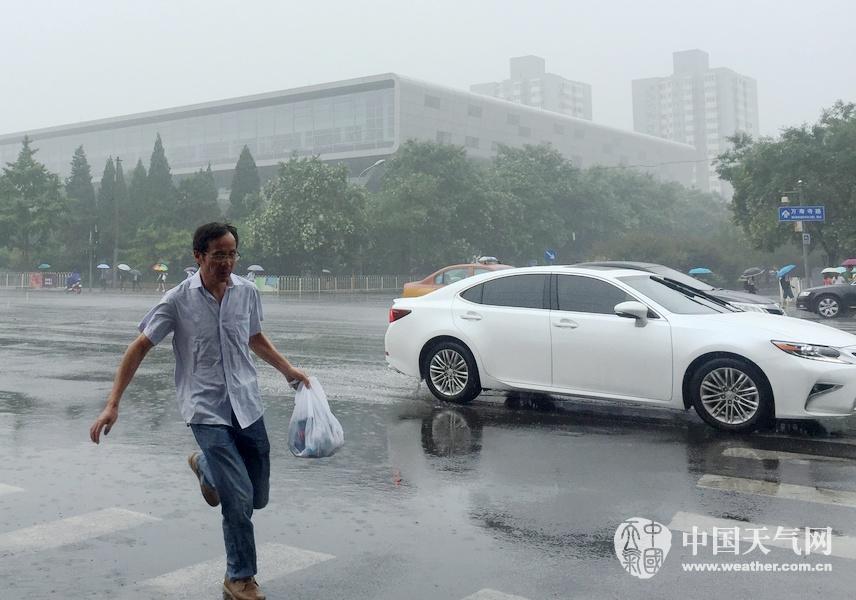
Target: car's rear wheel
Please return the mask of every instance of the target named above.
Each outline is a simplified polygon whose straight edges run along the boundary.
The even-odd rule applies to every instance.
[[[751,431],[766,423],[772,414],[773,398],[769,384],[761,371],[746,361],[735,358],[716,358],[703,363],[693,374],[690,384],[690,392],[695,410],[704,421],[717,428],[730,431]]]
[[[826,294],[817,299],[816,306],[816,311],[822,318],[835,318],[841,315],[843,311],[840,300],[836,297],[830,294]]]
[[[463,403],[469,402],[477,396],[481,390],[477,366],[471,353],[462,343],[452,340],[446,340],[435,344],[426,354],[423,372],[428,388],[435,397],[444,401]]]

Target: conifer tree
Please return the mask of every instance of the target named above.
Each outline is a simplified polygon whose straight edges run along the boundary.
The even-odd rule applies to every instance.
[[[248,147],[245,144],[237,162],[231,184],[229,218],[235,221],[240,221],[246,218],[256,208],[253,201],[257,196],[260,189],[260,181],[257,167]]]

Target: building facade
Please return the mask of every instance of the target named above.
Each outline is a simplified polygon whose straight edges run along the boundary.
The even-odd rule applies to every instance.
[[[546,72],[545,59],[529,55],[510,59],[510,78],[500,82],[493,82],[470,85],[470,91],[534,107],[588,120],[592,120],[592,105],[591,86],[586,83],[572,81],[555,74]]]
[[[708,54],[698,49],[673,53],[674,72],[672,76],[633,80],[633,100],[634,129],[638,132],[693,145],[697,150],[697,161],[693,178],[693,185],[705,191],[717,192],[728,199],[734,192],[727,183],[719,179],[712,164],[716,157],[730,147],[727,138],[738,132],[744,132],[756,137],[759,131],[757,89],[756,80],[725,68],[710,68]]]
[[[173,174],[184,175],[203,169],[210,163],[222,191],[230,185],[232,172],[243,147],[248,146],[264,179],[274,172],[277,164],[291,156],[319,156],[323,161],[346,164],[353,181],[364,183],[372,174],[360,176],[367,168],[392,155],[403,141],[413,139],[460,145],[474,158],[491,159],[500,145],[517,146],[549,143],[580,167],[602,166],[636,168],[664,180],[691,184],[694,148],[686,144],[604,126],[584,120],[480,95],[425,83],[391,73],[308,87],[0,136],[0,162],[14,162],[25,134],[39,151],[37,158],[63,177],[69,174],[72,154],[82,144],[97,181],[108,157],[120,157],[128,172],[139,159],[147,168],[156,135],[160,134]]]

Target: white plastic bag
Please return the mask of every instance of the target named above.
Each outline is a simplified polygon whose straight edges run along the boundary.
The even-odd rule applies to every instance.
[[[344,445],[344,433],[341,425],[331,411],[323,388],[315,377],[310,377],[311,388],[307,388],[302,382],[298,387],[295,397],[295,406],[289,425],[288,442],[289,448],[296,457],[313,458],[331,456]]]

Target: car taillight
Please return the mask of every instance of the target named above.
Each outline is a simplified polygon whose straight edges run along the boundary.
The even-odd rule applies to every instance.
[[[411,313],[411,310],[407,309],[401,309],[391,308],[389,311],[389,324]]]

